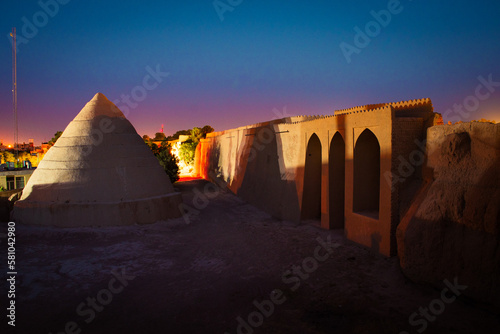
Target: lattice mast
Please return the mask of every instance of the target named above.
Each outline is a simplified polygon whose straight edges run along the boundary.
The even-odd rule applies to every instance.
[[[14,124],[14,147],[16,155],[16,162],[18,158],[18,129],[17,106],[17,57],[16,34],[16,27],[12,28],[11,36],[13,40],[12,47],[12,67],[13,65],[12,74],[12,79],[13,85],[12,90],[13,102]]]

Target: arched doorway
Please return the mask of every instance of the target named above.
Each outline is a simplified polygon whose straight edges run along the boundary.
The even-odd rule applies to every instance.
[[[309,140],[306,152],[306,156],[304,176],[304,186],[303,193],[301,218],[304,220],[316,220],[321,219],[321,184],[322,162],[321,143],[317,135],[313,134]]]
[[[332,229],[344,229],[344,222],[345,184],[345,143],[341,134],[338,131],[332,139],[329,152],[329,227]]]
[[[379,213],[380,181],[380,146],[375,134],[366,128],[359,137],[356,143],[354,151],[354,164],[353,211],[373,218],[378,219]]]

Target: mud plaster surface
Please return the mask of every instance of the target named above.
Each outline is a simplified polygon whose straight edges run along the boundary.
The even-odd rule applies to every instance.
[[[287,301],[275,308],[274,313],[253,333],[398,333],[405,331],[416,334],[418,327],[409,326],[408,317],[420,307],[427,307],[432,300],[440,297],[441,291],[411,283],[401,274],[397,258],[385,258],[345,239],[342,232],[322,230],[311,224],[298,226],[275,219],[226,192],[221,192],[187,224],[183,218],[139,226],[63,229],[51,227],[17,226],[17,267],[19,275],[17,285],[17,333],[62,333],[67,322],[74,321],[84,333],[237,333],[237,316],[246,317],[257,308],[251,302],[269,299],[270,292],[278,288],[283,291]],[[427,329],[424,333],[499,333],[500,317],[467,300],[458,300],[446,306],[445,310]],[[293,292],[282,280],[283,273],[314,254],[318,236],[324,240],[329,236],[340,246]],[[121,293],[113,295],[112,301],[89,323],[75,311],[78,305],[108,286],[113,270],[122,271],[135,277]],[[174,184],[175,188],[182,192],[185,203],[192,206],[195,187],[203,191],[206,181],[197,180]],[[6,233],[5,223],[1,232]]]

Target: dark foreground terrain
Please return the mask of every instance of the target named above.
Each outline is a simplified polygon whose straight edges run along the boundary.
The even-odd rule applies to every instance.
[[[411,283],[401,274],[397,258],[384,258],[345,239],[341,231],[324,231],[312,225],[296,225],[273,218],[226,192],[217,192],[202,179],[175,184],[189,207],[189,217],[143,226],[59,229],[17,225],[16,230],[18,279],[16,293],[16,333],[305,333],[500,333],[500,316],[490,309],[461,297],[457,299],[451,289],[444,291]],[[1,234],[2,262],[6,263],[6,236]],[[3,281],[2,308],[5,313],[7,284]],[[2,328],[9,328],[6,317],[2,314]],[[450,284],[455,284],[454,277],[449,277]],[[3,224],[1,233],[7,233]]]

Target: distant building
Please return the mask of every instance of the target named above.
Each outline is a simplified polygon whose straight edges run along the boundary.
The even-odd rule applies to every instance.
[[[21,145],[19,142],[18,146],[18,150],[31,152],[32,151],[36,148],[34,148],[34,143],[33,139],[30,139],[28,143],[23,142]]]
[[[0,170],[0,187],[3,187],[4,190],[11,190],[20,189],[24,188],[35,169],[20,169],[16,170]]]
[[[6,145],[4,145],[2,140],[0,140],[0,151],[4,151],[8,149],[10,148]]]
[[[48,150],[50,147],[49,143],[47,142],[42,142],[40,150],[39,154],[40,153],[41,153],[45,154]]]

